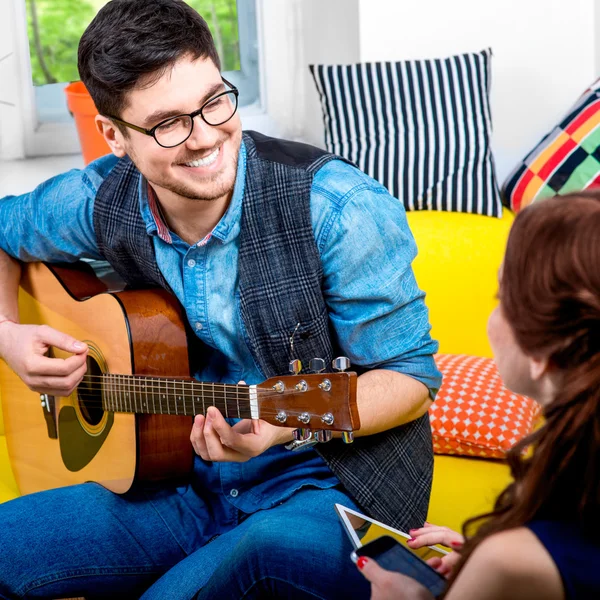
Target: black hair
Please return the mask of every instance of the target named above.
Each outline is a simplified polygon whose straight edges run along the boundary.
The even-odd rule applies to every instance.
[[[81,79],[87,88],[100,114],[119,117],[126,104],[126,94],[144,78],[144,85],[151,85],[158,79],[183,56],[190,55],[194,60],[202,57],[211,59],[220,71],[221,66],[211,33],[205,20],[192,8],[181,0],[111,0],[98,13],[81,37],[78,53],[78,68]]]

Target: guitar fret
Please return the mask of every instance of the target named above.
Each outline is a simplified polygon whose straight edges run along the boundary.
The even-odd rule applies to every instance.
[[[240,387],[238,384],[236,387],[236,395],[237,409],[238,417],[236,418],[241,418],[240,413],[239,395],[239,391]]]
[[[155,390],[157,386],[155,385],[153,386],[152,395],[152,414],[156,414],[155,397]],[[158,389],[160,392],[160,380],[157,380],[158,384]]]
[[[229,418],[228,412],[228,408],[227,403],[228,405],[227,398],[227,387],[225,386],[223,386],[224,394],[223,392],[224,398],[225,410],[225,414],[226,418]],[[214,383],[213,385],[213,390],[214,388]]]
[[[131,407],[131,396],[129,393],[129,380],[124,374],[121,379],[122,379],[123,383],[123,394],[125,395],[125,399],[129,407],[130,405]]]
[[[120,395],[120,388],[118,384],[119,379],[119,375],[115,375],[114,379],[116,398],[117,398],[118,406],[119,406],[121,411],[123,412],[123,408]]]

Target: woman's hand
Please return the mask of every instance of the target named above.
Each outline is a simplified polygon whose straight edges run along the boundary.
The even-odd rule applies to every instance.
[[[364,577],[372,583],[371,600],[433,600],[434,596],[423,586],[413,579],[399,573],[390,571],[383,569],[372,559],[363,556],[358,558],[357,565]]]
[[[412,537],[406,544],[413,549],[439,544],[452,548],[454,551],[442,558],[436,557],[428,559],[427,563],[442,575],[448,578],[452,573],[455,567],[460,561],[460,551],[465,541],[462,535],[446,527],[433,525],[429,523],[425,523],[424,527],[408,531]]]

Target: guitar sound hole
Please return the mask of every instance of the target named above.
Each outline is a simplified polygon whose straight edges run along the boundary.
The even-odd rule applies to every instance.
[[[104,413],[102,402],[102,393],[101,380],[102,372],[98,364],[93,358],[88,356],[87,361],[87,372],[83,380],[78,387],[78,397],[81,413],[86,422],[92,425],[97,425],[102,420]]]

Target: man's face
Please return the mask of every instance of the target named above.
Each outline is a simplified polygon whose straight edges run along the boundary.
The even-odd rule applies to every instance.
[[[160,194],[161,189],[187,199],[212,201],[222,198],[232,192],[235,182],[238,155],[241,142],[241,122],[237,112],[230,120],[219,126],[208,125],[199,115],[195,118],[192,135],[182,144],[173,148],[162,148],[152,137],[128,128],[128,137],[116,132],[115,138],[121,142],[125,153],[129,155],[139,170]],[[127,104],[120,117],[125,121],[150,129],[162,121],[173,116],[192,113],[217,94],[228,89],[222,81],[219,71],[210,59],[183,57],[151,86],[146,87],[143,82],[126,96]]]

